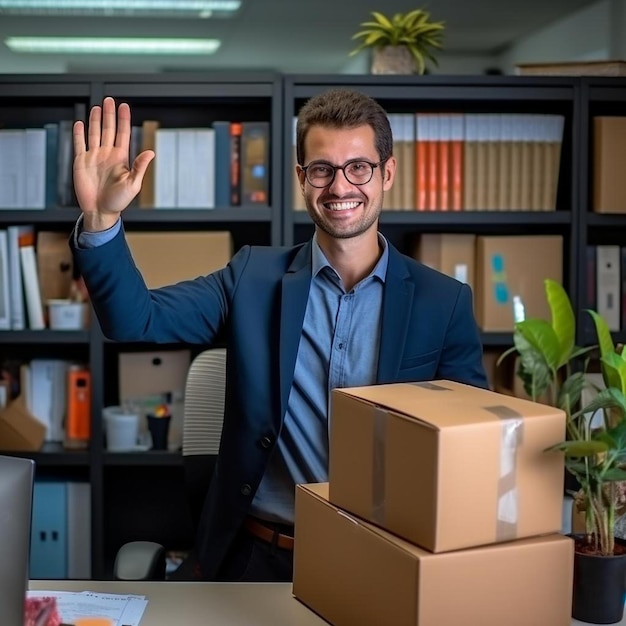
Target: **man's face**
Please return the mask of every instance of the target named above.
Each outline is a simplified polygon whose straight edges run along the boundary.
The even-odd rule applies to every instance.
[[[331,184],[322,188],[314,187],[306,180],[303,171],[299,172],[300,183],[304,186],[304,197],[309,215],[318,228],[332,237],[340,239],[356,237],[377,226],[378,218],[381,212],[384,192],[391,187],[395,170],[395,160],[392,156],[385,164],[374,168],[373,175],[368,183],[361,185],[350,184],[342,170],[337,170]],[[353,129],[339,129],[315,126],[310,129],[305,139],[305,166],[315,161],[321,161],[337,166],[356,159],[377,163],[380,158],[375,147],[375,137],[373,129],[367,124]]]

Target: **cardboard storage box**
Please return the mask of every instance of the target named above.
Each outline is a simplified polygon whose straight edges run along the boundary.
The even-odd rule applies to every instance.
[[[428,266],[452,277],[473,287],[475,282],[475,248],[476,236],[472,234],[438,234],[421,234],[413,253],[415,259]]]
[[[332,390],[329,471],[330,501],[337,506],[376,524],[428,550],[440,552],[556,532],[561,529],[564,470],[562,453],[544,451],[565,438],[565,414],[560,409],[449,381],[402,383]]]
[[[39,451],[43,444],[47,429],[45,425],[29,412],[20,396],[0,410],[0,450],[7,451]]]
[[[155,288],[205,275],[222,268],[231,260],[233,252],[233,245],[231,233],[226,231],[208,232],[126,232],[126,239],[135,262],[149,288]]]
[[[563,266],[563,241],[561,236],[540,235],[536,236],[478,236],[476,243],[476,282],[474,291],[476,319],[479,326],[483,331],[508,332],[513,330],[515,321],[524,317],[539,317],[550,320],[550,312],[545,295],[544,279],[550,278],[562,284]]]
[[[626,166],[626,116],[617,116],[611,117],[595,116],[593,122],[593,211],[597,213],[626,213],[626,185],[624,184],[623,173]]]
[[[328,502],[328,484],[297,485],[293,592],[298,599],[335,626],[536,626],[570,626],[573,567],[573,542],[569,537],[556,534],[442,554],[432,554],[373,525],[351,516]],[[463,511],[459,511],[457,522],[461,526],[467,517]]]

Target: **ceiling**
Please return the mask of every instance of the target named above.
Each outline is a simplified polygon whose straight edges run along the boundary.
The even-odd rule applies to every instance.
[[[234,19],[162,19],[95,17],[52,17],[0,15],[0,73],[67,72],[103,71],[110,72],[143,72],[216,69],[271,69],[286,73],[358,73],[366,71],[367,55],[361,54],[349,59],[348,54],[354,46],[351,36],[369,16],[372,6],[389,14],[422,6],[430,11],[432,20],[445,20],[445,55],[489,57],[502,51],[513,42],[595,2],[595,0],[430,0],[416,5],[415,0],[384,0],[379,7],[360,0],[245,0],[243,6]],[[199,58],[153,56],[144,58],[134,57],[88,55],[69,57],[59,55],[43,56],[11,53],[2,41],[9,35],[31,36],[38,35],[170,37],[219,38],[223,42],[216,54]]]

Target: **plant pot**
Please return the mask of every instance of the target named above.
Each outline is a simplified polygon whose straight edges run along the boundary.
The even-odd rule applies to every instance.
[[[623,616],[624,604],[624,593],[626,589],[626,541],[616,538],[616,543],[624,548],[624,553],[613,556],[601,556],[582,553],[575,550],[574,559],[574,569],[572,611],[572,617],[580,621],[596,624],[612,624],[620,622]],[[582,535],[571,535],[575,540],[580,539]]]
[[[413,74],[417,73],[417,68],[415,60],[408,48],[405,46],[382,46],[373,49],[372,59],[371,74]]]

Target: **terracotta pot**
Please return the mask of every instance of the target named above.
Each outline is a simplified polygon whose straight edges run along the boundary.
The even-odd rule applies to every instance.
[[[624,602],[624,593],[626,589],[626,553],[614,556],[602,556],[586,554],[575,552],[574,559],[574,569],[572,611],[572,617],[580,621],[596,624],[612,624],[620,622],[623,616]],[[625,546],[626,542],[617,538],[615,542]],[[581,535],[570,535],[576,540]]]
[[[383,47],[374,48],[373,52],[371,70],[372,74],[414,74],[418,72],[415,60],[408,48],[404,46],[381,46]]]

